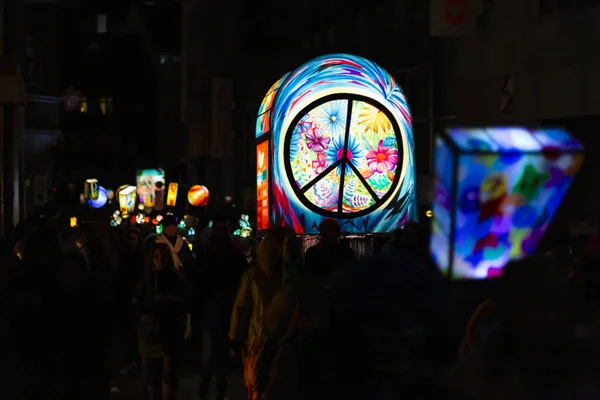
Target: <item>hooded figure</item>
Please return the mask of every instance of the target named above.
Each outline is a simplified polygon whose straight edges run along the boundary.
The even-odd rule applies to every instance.
[[[258,265],[245,272],[238,290],[232,313],[230,326],[229,337],[242,352],[244,367],[245,384],[248,392],[248,398],[253,400],[259,398],[256,388],[256,362],[263,349],[265,342],[265,333],[264,329],[265,317],[265,312],[275,296],[282,288],[282,261],[284,242],[284,232],[276,231],[271,233],[260,243],[258,250]]]

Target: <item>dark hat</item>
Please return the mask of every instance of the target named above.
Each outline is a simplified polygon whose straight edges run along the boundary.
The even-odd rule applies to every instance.
[[[163,228],[164,227],[166,227],[174,225],[178,225],[178,219],[172,214],[167,214],[162,221]]]

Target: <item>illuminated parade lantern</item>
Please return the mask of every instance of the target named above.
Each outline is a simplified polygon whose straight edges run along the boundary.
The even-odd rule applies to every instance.
[[[193,206],[198,207],[202,207],[207,205],[210,198],[210,193],[208,189],[204,186],[200,185],[195,185],[190,188],[188,195],[188,202]]]
[[[86,200],[94,200],[98,199],[99,195],[99,191],[98,180],[96,179],[87,179],[84,184],[84,195]]]
[[[324,56],[308,62],[277,81],[267,93],[261,105],[256,130],[257,148],[257,226],[260,231],[272,226],[288,225],[300,234],[317,234],[320,222],[327,218],[336,218],[344,231],[350,233],[388,232],[398,228],[409,220],[417,220],[416,191],[413,146],[412,120],[406,99],[400,87],[388,73],[374,63],[360,57],[340,54]]]
[[[136,182],[137,186],[137,191],[140,203],[146,208],[151,208],[155,207],[156,197],[161,195],[164,189],[165,175],[164,170],[160,169],[145,169],[143,170],[138,170]]]
[[[234,236],[239,236],[245,238],[250,237],[252,233],[252,229],[251,225],[249,221],[249,216],[244,214],[242,214],[238,222],[238,227],[234,232]]]
[[[93,208],[97,208],[96,209],[104,207],[106,205],[108,198],[106,189],[101,186],[97,186],[98,194],[97,198],[92,200],[92,199],[88,200],[88,205]]]
[[[583,150],[580,144],[564,130],[558,129],[529,130],[524,128],[500,128],[451,129],[448,134],[436,137],[435,146],[435,171],[431,247],[432,257],[444,274],[454,279],[480,279],[499,276],[507,263],[533,254],[570,185],[583,163]]]
[[[166,203],[168,207],[173,207],[177,204],[176,203],[178,191],[178,183],[170,182],[168,188],[167,199]]]
[[[136,191],[136,186],[125,185],[118,189],[119,207],[122,215],[127,215],[134,212],[135,210],[136,199],[135,195]]]

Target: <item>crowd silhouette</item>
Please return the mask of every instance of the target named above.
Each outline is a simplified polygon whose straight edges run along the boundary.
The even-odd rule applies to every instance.
[[[5,399],[109,399],[115,375],[141,370],[140,392],[146,399],[176,399],[181,372],[191,368],[199,374],[198,399],[226,399],[231,370],[242,369],[248,400],[461,399],[600,399],[600,272],[596,256],[582,251],[575,257],[556,252],[542,253],[506,266],[503,276],[486,285],[478,308],[457,309],[456,293],[433,266],[428,256],[426,227],[410,222],[397,231],[378,254],[359,258],[341,236],[340,227],[335,220],[326,220],[320,225],[321,241],[303,254],[300,239],[288,228],[271,229],[260,243],[252,238],[233,241],[226,218],[215,217],[210,234],[191,246],[178,232],[176,216],[165,215],[162,235],[95,222],[68,229],[57,213],[47,213],[31,226],[19,228],[13,240],[2,239],[0,248],[2,371]],[[473,313],[467,325],[461,327],[459,313]]]

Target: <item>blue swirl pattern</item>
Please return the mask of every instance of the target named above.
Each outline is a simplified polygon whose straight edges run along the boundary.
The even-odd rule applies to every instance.
[[[280,83],[275,98],[268,100],[273,102],[270,121],[271,143],[272,178],[271,187],[274,194],[271,200],[271,223],[284,223],[295,228],[298,233],[313,234],[318,233],[317,226],[325,218],[308,209],[301,203],[293,189],[293,182],[289,182],[285,168],[285,153],[284,148],[289,125],[299,112],[312,103],[328,95],[337,94],[362,95],[383,104],[395,118],[401,130],[399,134],[402,140],[402,166],[401,181],[388,201],[367,215],[355,218],[338,219],[344,232],[356,233],[389,232],[401,226],[408,220],[417,221],[416,187],[412,119],[405,95],[390,74],[374,63],[361,57],[344,54],[325,55],[311,60],[285,76]],[[263,127],[260,133],[268,130]]]

